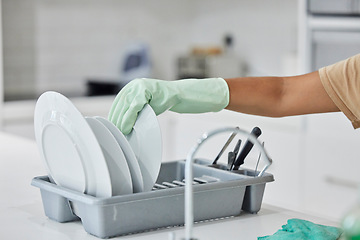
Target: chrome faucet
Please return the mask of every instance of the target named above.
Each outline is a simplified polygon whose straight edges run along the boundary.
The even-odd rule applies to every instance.
[[[200,138],[199,138],[196,144],[189,152],[186,159],[185,168],[185,240],[196,240],[193,236],[193,226],[194,222],[193,207],[193,184],[192,186],[193,178],[193,168],[194,156],[197,152],[199,148],[205,141],[214,136],[220,133],[227,132],[231,132],[240,134],[246,136],[248,139],[250,141],[259,148],[261,153],[264,157],[264,158],[267,163],[263,169],[259,172],[258,176],[262,176],[266,170],[272,163],[272,159],[268,155],[263,146],[257,139],[257,138],[248,132],[238,128],[224,128],[218,129],[205,134]]]

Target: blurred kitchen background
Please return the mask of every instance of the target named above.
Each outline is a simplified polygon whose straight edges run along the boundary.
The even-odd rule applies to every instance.
[[[97,115],[106,116],[116,93],[122,86],[135,77],[149,77],[171,81],[182,78],[261,76],[266,75],[282,76],[299,74],[312,71],[360,52],[360,4],[358,0],[274,0],[270,1],[262,0],[187,0],[179,1],[157,0],[30,0],[1,0],[2,43],[0,81],[0,126],[3,131],[34,139],[33,126],[33,111],[37,97],[46,90],[54,90],[68,96],[84,115]],[[360,161],[360,134],[341,113],[321,114],[274,119],[247,115],[224,110],[223,112],[192,115],[167,112],[159,116],[163,137],[163,161],[184,159],[186,154],[203,132],[226,126],[238,126],[249,131],[256,125],[263,129],[262,139],[275,164],[268,170],[275,175],[275,182],[267,185],[263,202],[338,220],[355,203],[358,193]],[[211,143],[202,153],[206,158],[214,158],[224,143],[222,139]]]

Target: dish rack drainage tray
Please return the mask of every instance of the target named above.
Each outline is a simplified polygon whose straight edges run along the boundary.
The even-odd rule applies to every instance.
[[[185,161],[163,162],[157,181],[152,191],[104,198],[98,198],[64,188],[50,182],[48,176],[35,177],[32,181],[32,185],[40,188],[45,215],[58,222],[67,222],[81,220],[85,231],[100,238],[106,238],[165,227],[184,225],[184,177]],[[242,210],[256,214],[260,209],[266,182],[274,181],[273,174],[265,173],[260,177],[254,177],[255,171],[244,169],[232,172],[217,168],[209,167],[210,161],[196,160],[193,166],[194,180],[194,217],[196,221],[239,215]]]

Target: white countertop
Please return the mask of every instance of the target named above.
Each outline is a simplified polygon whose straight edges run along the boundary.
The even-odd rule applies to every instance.
[[[31,179],[36,176],[45,175],[45,171],[35,142],[27,139],[12,135],[0,133],[0,188],[1,192],[0,203],[0,239],[35,239],[39,240],[44,239],[48,240],[83,239],[99,239],[86,233],[82,226],[80,221],[68,223],[58,223],[47,218],[44,214],[39,189],[30,185]],[[316,223],[328,225],[337,226],[337,223],[325,219],[267,205],[263,204],[262,208],[258,214],[253,214],[243,213],[239,216],[213,221],[209,221],[195,224],[194,231],[194,236],[199,239],[255,239],[259,236],[269,235],[274,233],[291,218],[296,218],[305,219]],[[118,237],[113,239],[165,239],[169,239],[169,234],[175,233],[176,239],[180,239],[184,237],[184,227],[177,227],[148,232],[132,235]]]

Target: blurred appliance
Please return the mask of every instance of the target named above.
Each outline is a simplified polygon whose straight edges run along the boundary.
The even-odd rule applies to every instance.
[[[309,0],[309,1],[308,9],[311,14],[337,15],[360,15],[360,0]]]
[[[182,56],[178,58],[178,79],[195,78],[204,78],[208,76],[208,67],[207,60],[206,56]]]
[[[88,79],[86,85],[87,92],[86,93],[87,96],[97,96],[110,95],[114,95],[118,93],[122,86],[118,83],[114,81],[112,81],[97,79],[93,78],[95,79]]]
[[[183,56],[178,58],[178,79],[193,78],[199,78],[216,77],[231,78],[240,77],[245,75],[245,67],[243,63],[240,59],[235,53],[234,48],[234,40],[232,34],[226,34],[223,39],[223,47],[214,46],[216,47],[197,47],[193,48],[190,54]]]
[[[324,66],[329,65],[357,54],[360,53],[360,0],[300,0],[299,29],[299,41],[300,73],[304,73],[314,71]]]
[[[122,59],[120,65],[120,75],[119,79],[112,80],[98,79],[91,79],[87,80],[87,95],[90,96],[107,95],[111,95],[115,94],[125,85],[132,80],[136,78],[151,77],[151,66],[150,62],[149,49],[147,45],[143,43],[133,43],[128,45],[124,51]]]
[[[123,63],[121,64],[120,81],[124,85],[136,78],[143,78],[147,77],[147,78],[151,76],[151,66],[150,62],[149,49],[147,45],[143,43],[134,43],[126,47],[123,58]]]
[[[195,78],[219,77],[228,78],[236,77],[240,77],[244,75],[244,68],[241,62],[238,57],[225,55],[219,54],[221,55],[190,55],[182,56],[178,58],[178,79]]]

